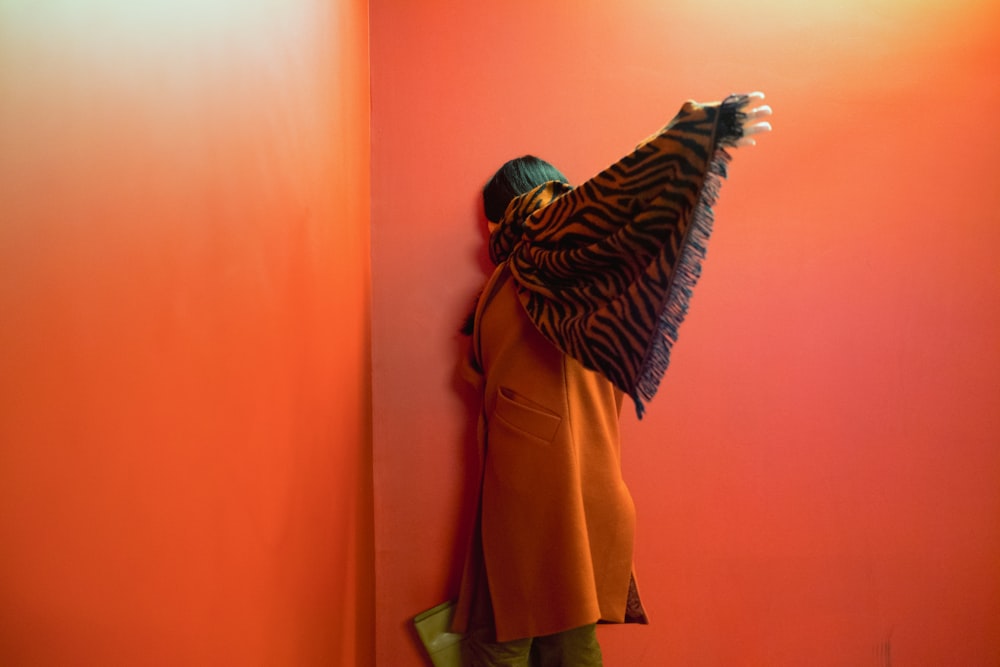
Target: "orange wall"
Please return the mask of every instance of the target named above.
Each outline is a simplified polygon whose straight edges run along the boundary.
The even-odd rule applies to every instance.
[[[459,343],[455,331],[485,275],[477,188],[504,159],[529,151],[555,161],[577,182],[596,172],[671,117],[684,98],[717,99],[733,90],[764,89],[776,110],[776,132],[757,149],[740,151],[718,208],[716,236],[669,374],[642,424],[627,415],[625,470],[638,506],[637,572],[652,626],[600,629],[608,665],[983,665],[1000,663],[1000,278],[995,254],[1000,242],[999,134],[994,116],[1000,102],[996,3],[895,1],[830,3],[617,2],[400,3],[372,0],[372,29],[374,430],[378,665],[422,665],[407,619],[455,592],[473,460],[467,398],[451,374]]]
[[[7,665],[291,665],[370,664],[373,641],[369,391],[369,119],[367,1],[147,0],[133,2],[56,0],[0,3],[0,595],[0,663]]]

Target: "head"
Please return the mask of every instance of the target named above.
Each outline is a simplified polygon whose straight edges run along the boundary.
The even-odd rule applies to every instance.
[[[548,162],[534,156],[528,155],[507,161],[489,180],[484,187],[483,196],[484,208],[487,219],[494,224],[499,222],[511,200],[549,181],[559,181],[569,184],[568,180],[561,172]]]

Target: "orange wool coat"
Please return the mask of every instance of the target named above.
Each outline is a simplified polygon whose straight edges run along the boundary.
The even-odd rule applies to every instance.
[[[631,396],[639,414],[657,390],[698,276],[713,222],[711,207],[730,157],[724,148],[734,146],[742,135],[749,95],[731,95],[721,103],[685,103],[669,125],[610,167],[574,189],[558,181],[544,184],[513,199],[490,238],[490,256],[499,266],[480,298],[474,318],[471,357],[466,371],[481,391],[480,440],[484,455],[478,522],[453,625],[456,630],[494,628],[497,641],[549,634],[600,621],[645,620],[631,574],[635,513],[620,471],[619,415],[623,390]]]
[[[453,626],[458,632],[466,629],[474,590],[485,574],[494,616],[497,641],[549,634],[600,621],[624,622],[628,604],[638,602],[632,575],[634,505],[620,472],[619,414],[623,396],[605,377],[586,369],[542,337],[525,313],[505,263],[490,278],[476,310],[474,338],[466,375],[480,387],[483,401],[478,434],[484,451],[480,520],[470,560],[467,564]]]

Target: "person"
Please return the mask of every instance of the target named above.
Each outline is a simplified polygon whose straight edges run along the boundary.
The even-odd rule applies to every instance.
[[[477,519],[452,628],[464,634],[463,657],[466,666],[589,666],[603,663],[595,631],[597,623],[648,622],[632,569],[635,510],[621,473],[619,415],[627,394],[640,414],[657,389],[697,276],[712,223],[711,205],[730,156],[726,149],[755,144],[757,135],[771,130],[763,93],[750,93],[707,105],[687,102],[672,122],[621,160],[574,189],[553,165],[531,155],[507,161],[485,185],[482,199],[490,231],[489,254],[497,266],[482,291],[466,329],[471,344],[462,369],[480,395],[479,436],[483,454]]]

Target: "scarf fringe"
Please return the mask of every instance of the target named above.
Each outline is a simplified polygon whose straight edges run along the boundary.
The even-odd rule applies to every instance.
[[[638,376],[632,398],[635,405],[638,419],[642,419],[645,409],[644,403],[650,401],[656,393],[669,365],[671,351],[678,338],[678,331],[688,312],[691,296],[699,278],[714,224],[713,209],[723,180],[726,176],[731,157],[724,147],[728,142],[720,142],[712,157],[699,200],[693,212],[687,242],[684,246],[675,271],[665,306],[660,315],[657,332]]]

